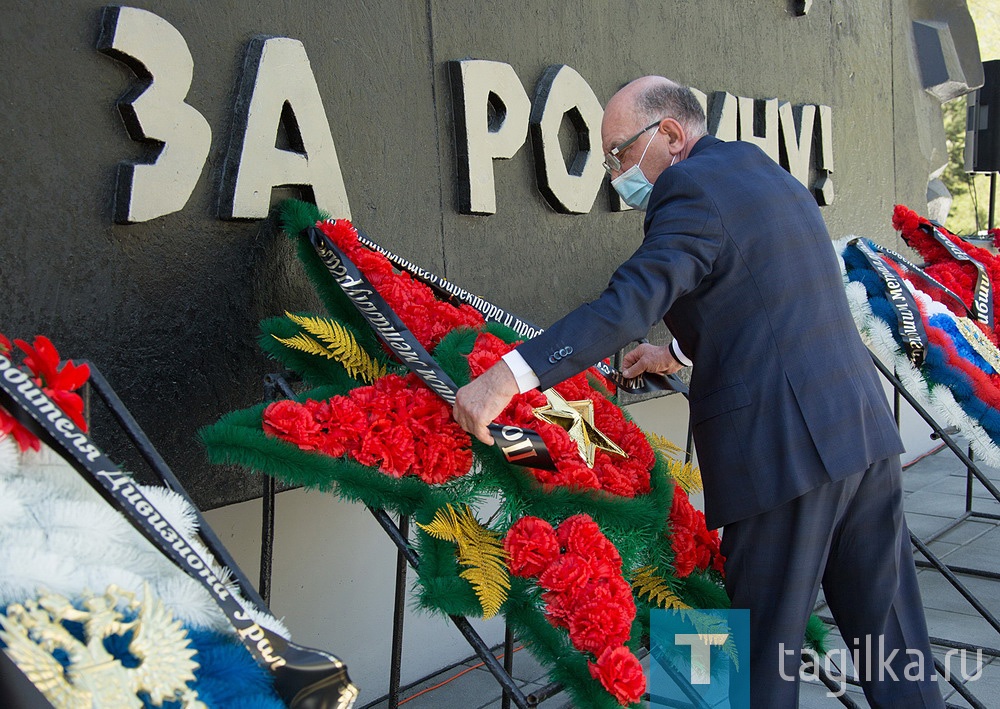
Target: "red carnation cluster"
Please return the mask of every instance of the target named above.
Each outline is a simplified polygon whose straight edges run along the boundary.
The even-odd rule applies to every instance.
[[[457,307],[436,298],[433,289],[413,279],[409,273],[396,271],[386,257],[359,244],[356,228],[347,220],[318,221],[317,227],[327,235],[361,271],[426,349],[432,350],[442,338],[456,328],[463,327],[475,328],[485,324],[482,315],[469,305],[463,304]]]
[[[515,396],[498,418],[497,422],[536,430],[543,439],[556,466],[556,471],[531,469],[532,474],[543,484],[598,490],[625,497],[633,497],[650,492],[650,472],[655,462],[655,454],[640,428],[626,419],[621,409],[595,390],[588,382],[587,373],[581,373],[553,387],[567,402],[589,399],[594,403],[594,426],[628,453],[628,458],[601,450],[597,450],[593,469],[589,468],[581,457],[577,445],[560,426],[543,421],[534,416],[533,410],[547,404],[544,394],[536,390]],[[468,358],[472,377],[479,376],[515,346],[489,333],[480,333]]]
[[[902,205],[895,205],[892,221],[893,227],[900,231],[905,242],[918,252],[925,261],[924,271],[961,298],[966,305],[971,308],[978,271],[974,263],[958,260],[930,234],[920,226],[932,226],[930,221]],[[994,312],[1000,314],[1000,264],[995,256],[987,250],[973,245],[939,227],[944,237],[972,259],[983,266],[993,287]],[[1000,344],[1000,336],[983,326],[984,331],[996,344]],[[966,313],[955,313],[960,316]]]
[[[88,430],[83,413],[84,406],[81,397],[75,393],[89,378],[89,368],[86,364],[76,365],[69,361],[61,364],[59,355],[54,345],[47,337],[38,335],[32,345],[20,339],[14,341],[15,345],[26,354],[22,362],[35,376],[32,380],[83,431]],[[13,436],[21,451],[41,449],[39,440],[4,410],[0,408],[0,439],[9,434]],[[0,333],[0,354],[10,357],[11,341]]]
[[[625,645],[629,638],[636,611],[631,589],[622,574],[622,560],[617,550],[588,515],[578,514],[564,520],[555,531],[547,521],[536,517],[523,517],[510,528],[503,542],[509,557],[511,574],[522,577],[537,577],[546,609],[546,616],[553,625],[567,629],[572,646],[595,657],[597,661],[588,663],[591,674],[623,705],[637,702],[645,691],[646,683],[639,661]]]
[[[302,404],[288,399],[272,403],[265,410],[262,423],[265,432],[293,443],[303,450],[316,450],[334,457],[348,454],[361,464],[379,468],[382,473],[398,478],[410,473],[430,484],[438,484],[467,473],[471,467],[472,455],[469,436],[453,420],[446,404],[423,385],[413,373],[406,376],[389,375],[376,381],[373,385],[354,389],[349,394],[318,402],[310,400]]]
[[[695,570],[704,571],[710,567],[723,574],[725,557],[720,553],[720,540],[717,530],[708,531],[703,513],[692,506],[687,495],[680,487],[675,485],[673,502],[670,514],[671,530],[671,543],[675,556],[674,564],[676,576],[683,579]]]

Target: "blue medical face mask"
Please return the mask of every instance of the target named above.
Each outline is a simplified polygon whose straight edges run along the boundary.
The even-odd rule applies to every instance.
[[[612,181],[611,184],[627,205],[635,209],[644,211],[647,207],[653,186],[641,171],[637,163]]]
[[[610,182],[626,204],[632,208],[644,211],[647,207],[653,186],[640,169],[640,165],[649,147],[656,135],[649,140],[638,162],[633,166],[614,179]],[[671,159],[671,167],[674,163],[676,155]]]

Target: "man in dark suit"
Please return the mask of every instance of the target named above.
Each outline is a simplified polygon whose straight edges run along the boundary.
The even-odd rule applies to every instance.
[[[852,655],[857,651],[861,679],[870,702],[876,707],[944,707],[932,675],[933,663],[902,507],[899,455],[903,448],[876,371],[852,321],[832,243],[810,191],[753,145],[725,142],[706,135],[704,113],[689,90],[661,77],[643,77],[626,86],[607,103],[601,134],[612,183],[629,205],[646,210],[644,240],[597,300],[577,308],[458,392],[455,420],[485,443],[493,441],[485,428],[520,390],[551,387],[641,337],[662,317],[676,340],[665,347],[643,344],[626,354],[624,373],[674,372],[693,360],[690,388],[691,423],[704,485],[707,526],[722,527],[727,591],[734,607],[751,609],[751,706],[772,709],[797,706],[799,657],[806,622],[822,581],[826,599]]]

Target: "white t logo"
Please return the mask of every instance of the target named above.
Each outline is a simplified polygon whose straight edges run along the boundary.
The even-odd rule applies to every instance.
[[[711,646],[722,646],[729,637],[729,633],[718,633],[716,634],[675,634],[674,640],[677,645],[687,645],[691,647],[690,681],[692,685],[705,685],[710,683],[711,667]]]

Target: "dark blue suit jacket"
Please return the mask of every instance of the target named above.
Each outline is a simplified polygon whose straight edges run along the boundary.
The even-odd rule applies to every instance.
[[[706,518],[710,529],[763,512],[822,484],[866,469],[869,464],[903,451],[879,378],[852,320],[833,246],[812,194],[754,145],[706,136],[697,141],[687,159],[665,170],[654,185],[645,221],[643,245],[615,273],[599,299],[578,308],[517,349],[539,378],[543,389],[564,380],[643,335],[662,318],[694,364],[690,386],[690,416],[705,489]]]

